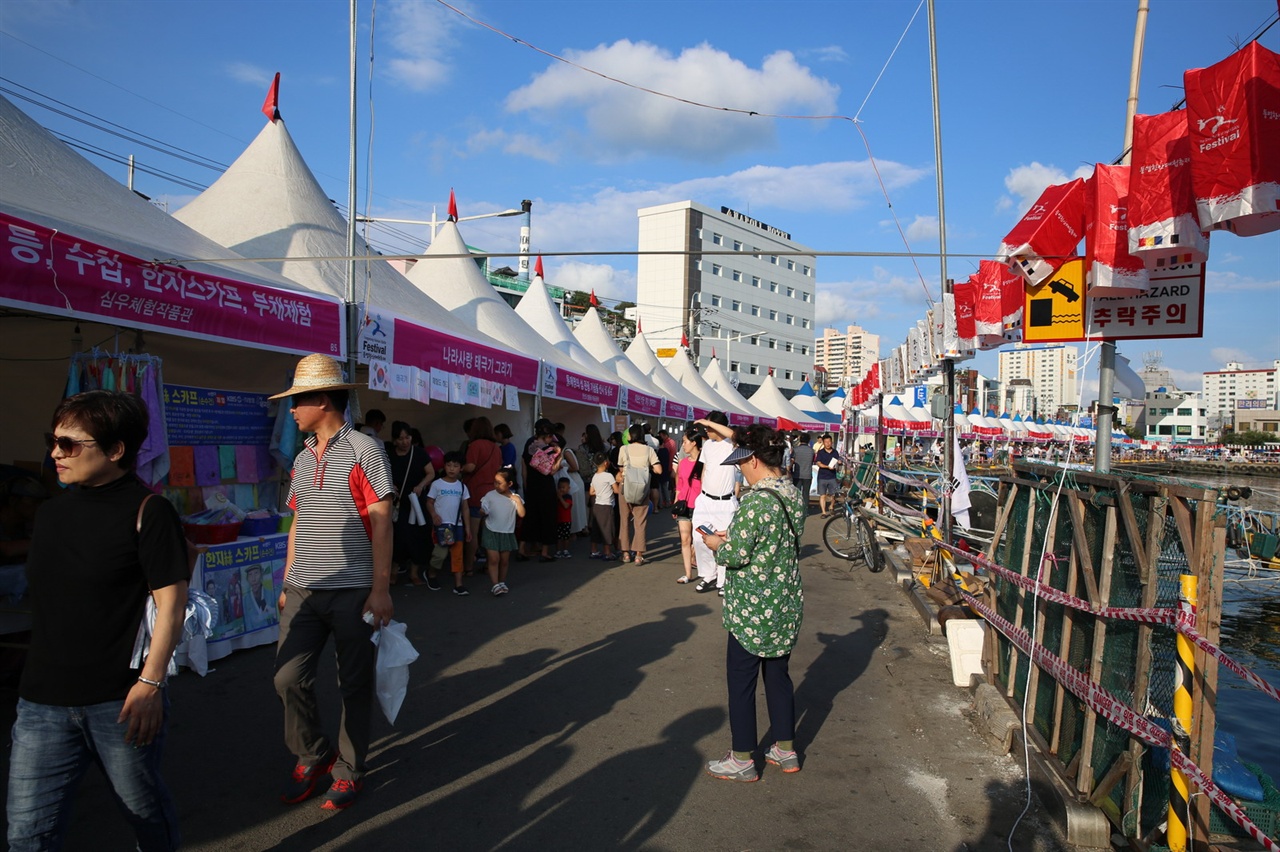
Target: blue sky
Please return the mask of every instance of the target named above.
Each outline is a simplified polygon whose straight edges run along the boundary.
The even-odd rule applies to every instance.
[[[462,216],[503,210],[533,199],[533,251],[634,251],[639,207],[687,199],[731,207],[784,230],[817,251],[900,252],[904,250],[859,131],[850,121],[780,120],[699,109],[601,80],[472,23],[433,0],[360,2],[360,207],[372,182],[372,214],[411,219],[444,213],[450,187],[456,188]],[[485,2],[458,4],[466,13],[530,44],[616,78],[692,100],[767,114],[857,116],[913,251],[937,252],[937,213],[926,10],[915,0],[903,2],[627,2]],[[258,111],[272,74],[282,72],[281,111],[292,135],[330,197],[346,204],[348,5],[338,0],[139,2],[132,0],[5,0],[0,15],[0,87],[31,90],[225,166],[238,156],[266,120]],[[964,279],[991,252],[1042,189],[1115,158],[1121,149],[1136,0],[1075,0],[1071,2],[939,0],[937,22],[950,276]],[[1200,341],[1133,341],[1120,348],[1137,366],[1144,352],[1159,350],[1181,386],[1198,388],[1201,373],[1234,359],[1259,368],[1280,357],[1280,232],[1248,239],[1215,233],[1208,269],[1205,335]],[[1217,62],[1277,15],[1275,0],[1152,0],[1138,111],[1163,112],[1180,100],[1183,70]],[[819,258],[817,327],[855,323],[882,335],[882,347],[897,345],[925,309],[924,288],[938,292],[938,261],[885,258]],[[635,298],[634,257],[548,258],[548,282],[614,299]],[[47,127],[203,186],[218,172],[158,153],[18,100],[19,105]],[[517,247],[519,218],[463,223],[468,242],[494,251]],[[178,209],[196,190],[143,173],[136,188]],[[404,226],[409,236],[375,240],[386,251],[414,251],[427,230]],[[1263,46],[1280,51],[1279,24],[1262,37]],[[123,180],[124,167],[90,156],[101,167]],[[995,356],[986,353],[976,366],[994,375]],[[1086,389],[1096,380],[1096,359],[1086,369]],[[375,59],[369,80],[371,17]]]

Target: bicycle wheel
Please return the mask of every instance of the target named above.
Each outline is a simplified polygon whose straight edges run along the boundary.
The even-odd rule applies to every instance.
[[[881,572],[885,566],[885,558],[873,531],[871,524],[866,518],[858,517],[856,524],[857,547],[860,557],[871,573]]]
[[[855,521],[850,514],[844,513],[831,518],[826,522],[823,528],[823,542],[827,549],[836,557],[851,561],[860,558],[860,551],[857,546]]]

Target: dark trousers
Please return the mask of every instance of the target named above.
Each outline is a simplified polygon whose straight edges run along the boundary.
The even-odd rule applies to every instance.
[[[794,691],[789,672],[789,654],[775,658],[765,658],[754,655],[743,647],[730,632],[728,639],[726,662],[728,693],[728,706],[733,752],[754,752],[758,744],[756,712],[756,688],[758,676],[762,673],[773,741],[794,740],[795,716]]]
[[[337,779],[358,780],[363,776],[370,739],[370,727],[374,693],[375,649],[371,640],[372,628],[362,620],[364,608],[370,589],[307,590],[285,585],[286,603],[281,617],[274,684],[283,705],[285,744],[302,765],[314,765],[334,752],[324,732],[314,689],[319,656],[331,634],[334,638],[342,712],[339,728],[338,757],[331,774]]]

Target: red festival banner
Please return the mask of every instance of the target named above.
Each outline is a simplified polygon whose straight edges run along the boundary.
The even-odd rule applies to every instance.
[[[1191,173],[1190,140],[1185,111],[1180,110],[1155,115],[1135,115],[1127,210],[1129,251],[1150,269],[1160,269],[1166,266],[1206,261],[1209,249],[1209,237],[1199,226]]]
[[[1264,48],[1255,41],[1209,68],[1188,70],[1184,74],[1190,144],[1192,177],[1201,228],[1226,229],[1240,236],[1255,236],[1280,229],[1280,146],[1277,142],[1277,127],[1280,123],[1280,55]]]
[[[1084,178],[1078,178],[1067,183],[1048,187],[1013,229],[1003,239],[998,254],[1007,260],[1009,267],[1024,276],[1028,284],[1035,285],[1043,282],[1067,259],[1076,255],[1078,245],[1085,235],[1088,205],[1088,188]]]
[[[544,396],[551,396],[559,399],[590,404],[602,404],[613,409],[617,407],[619,395],[619,385],[557,367],[543,361],[542,368],[542,392]]]
[[[323,295],[289,290],[211,275],[124,254],[104,246],[0,213],[6,248],[0,254],[0,304],[35,311],[175,334],[181,336],[300,354],[318,352],[340,357],[344,354],[344,314],[340,301]]]

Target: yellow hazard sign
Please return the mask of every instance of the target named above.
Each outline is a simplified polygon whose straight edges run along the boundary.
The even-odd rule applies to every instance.
[[[1026,288],[1024,297],[1023,340],[1028,343],[1051,342],[1071,342],[1085,340],[1084,323],[1086,300],[1084,281],[1084,262],[1080,257],[1067,261],[1044,282],[1034,287]]]
[[[674,358],[677,352],[677,349],[673,347],[669,348],[656,348],[656,357],[660,358]]]

